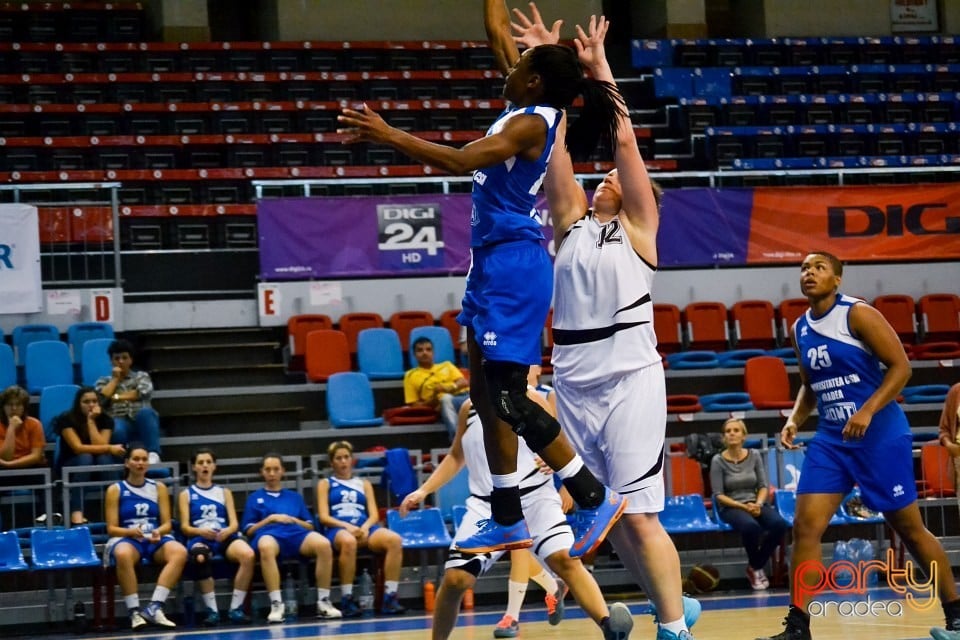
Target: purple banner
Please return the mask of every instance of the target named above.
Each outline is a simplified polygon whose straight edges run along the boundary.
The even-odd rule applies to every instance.
[[[665,191],[662,203],[660,225],[657,239],[659,266],[663,268],[725,265],[733,266],[746,264],[753,198],[753,189],[676,189]]]

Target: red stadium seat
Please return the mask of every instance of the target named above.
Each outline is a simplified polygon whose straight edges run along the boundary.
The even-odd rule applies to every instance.
[[[776,345],[776,330],[774,308],[770,301],[758,300],[744,300],[734,304],[731,309],[731,317],[733,322],[735,345],[737,349],[748,348],[773,349]]]
[[[682,339],[680,319],[681,317],[679,308],[675,305],[662,303],[654,305],[654,328],[658,343],[658,350],[662,354],[677,352],[682,349]]]
[[[684,310],[685,325],[687,329],[688,342],[687,348],[691,350],[706,350],[723,351],[728,348],[727,310],[724,304],[717,302],[695,302],[686,306]]]
[[[401,311],[391,315],[388,321],[388,327],[394,329],[400,338],[401,348],[404,352],[408,351],[410,346],[410,332],[413,328],[423,326],[434,326],[434,318],[431,312],[427,311]]]
[[[307,333],[305,359],[307,379],[312,382],[325,382],[333,373],[347,372],[351,371],[351,362],[346,335],[342,331],[334,330],[317,330]]]
[[[794,323],[809,307],[809,301],[805,298],[790,298],[782,301],[779,306],[781,334],[782,334],[782,344],[788,345],[790,331]]]
[[[955,482],[954,478],[955,474],[953,461],[946,449],[937,441],[931,441],[924,444],[921,448],[921,478],[918,482],[918,495],[922,498],[932,498],[951,497],[956,495]]]
[[[322,314],[301,314],[292,316],[288,319],[287,326],[290,356],[288,368],[293,371],[304,371],[304,356],[306,352],[306,337],[309,332],[317,330],[328,330],[333,329],[333,322],[329,316]]]
[[[960,297],[954,294],[941,293],[943,294],[929,294],[919,298],[919,309],[921,321],[923,328],[923,342],[938,341],[960,341]]]
[[[896,332],[902,343],[906,345],[913,345],[916,341],[917,327],[915,303],[912,297],[905,295],[889,294],[880,296],[874,300],[873,305],[884,317]]]
[[[365,313],[357,312],[355,313],[348,313],[341,316],[338,323],[340,329],[346,335],[350,354],[356,354],[357,350],[357,336],[361,330],[369,328],[384,328],[383,318],[379,314],[373,313]]]
[[[791,394],[789,380],[784,362],[779,358],[772,356],[759,356],[747,360],[744,369],[744,387],[756,409],[776,409],[791,408],[794,404]]]
[[[700,463],[695,460],[684,455],[673,455],[669,457],[670,469],[670,483],[668,495],[673,496],[697,494],[703,497],[705,490],[705,486]]]

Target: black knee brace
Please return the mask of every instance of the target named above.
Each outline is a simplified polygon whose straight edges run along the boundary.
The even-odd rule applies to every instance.
[[[497,415],[512,427],[513,431],[523,438],[532,451],[539,452],[555,440],[561,430],[559,423],[540,405],[529,398],[527,394],[527,377],[528,367],[514,363],[498,361],[487,361],[483,363],[485,377],[491,400],[494,404]]]
[[[212,554],[210,548],[203,544],[195,544],[190,549],[189,553],[190,559],[194,567],[194,573],[195,579],[200,580],[212,577],[212,568],[211,564]]]

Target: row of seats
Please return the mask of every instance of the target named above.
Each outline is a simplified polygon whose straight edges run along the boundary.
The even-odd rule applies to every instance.
[[[90,386],[101,376],[110,375],[112,364],[107,350],[114,337],[113,327],[107,323],[83,322],[69,325],[65,342],[61,340],[59,331],[55,325],[41,324],[20,325],[13,329],[10,345],[3,341],[0,331],[0,389],[15,384],[23,384],[30,393],[40,393],[46,386],[79,382]]]
[[[109,41],[118,42],[142,39],[144,33],[145,17],[143,5],[138,2],[101,2],[82,1],[78,2],[5,2],[0,5],[0,41],[11,42],[44,42],[65,41],[82,42],[89,41],[96,42]]]
[[[960,63],[960,41],[954,36],[827,37],[811,37],[639,40],[632,41],[632,65],[639,69],[674,66],[689,67],[733,67],[756,66],[769,67],[826,65],[899,64]]]
[[[676,305],[660,303],[654,305],[654,323],[660,352],[668,354],[683,350],[704,350],[723,351],[731,347],[744,348],[772,349],[778,345],[786,346],[789,329],[797,318],[809,308],[809,302],[804,298],[782,300],[777,307],[765,300],[744,300],[736,303],[728,310],[724,304],[717,302],[695,302],[688,305],[681,311]],[[878,296],[872,303],[891,324],[904,344],[912,346],[941,341],[960,343],[960,295],[946,293],[924,295],[916,303],[911,296],[895,294]]]

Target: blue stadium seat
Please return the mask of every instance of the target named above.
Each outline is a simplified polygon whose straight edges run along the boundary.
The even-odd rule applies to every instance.
[[[421,508],[421,509],[409,512],[405,518],[401,518],[397,510],[391,509],[387,511],[387,527],[401,536],[403,549],[421,549],[444,548],[449,547],[452,542],[439,508]]]
[[[712,505],[713,519],[721,530],[726,531],[732,530],[734,528],[727,523],[720,517],[719,510],[719,506],[715,496],[712,501]]]
[[[453,525],[455,530],[459,527],[463,519],[467,512],[467,507],[461,504],[453,505],[452,513],[453,519]]]
[[[721,527],[708,517],[702,495],[692,494],[690,495],[670,496],[665,501],[664,510],[659,513],[660,520],[665,530],[669,533],[697,533],[721,531]]]
[[[950,386],[946,384],[927,384],[904,387],[901,392],[903,396],[905,404],[936,403],[941,404],[945,401]]]
[[[785,348],[772,349],[764,353],[767,355],[777,357],[784,361],[784,364],[788,366],[795,366],[798,364],[796,356],[796,353],[792,347],[783,347]]]
[[[717,353],[713,351],[703,350],[693,350],[667,354],[666,358],[669,369],[678,370],[714,368],[719,367],[720,363]]]
[[[801,473],[805,453],[803,449],[780,449],[780,456],[784,473],[781,481],[780,466],[778,459],[778,448],[768,449],[767,466],[768,484],[777,489],[796,490]]]
[[[375,415],[373,395],[369,380],[365,374],[357,372],[342,372],[331,375],[327,382],[326,398],[327,410],[332,426],[336,428],[378,426],[383,425],[383,419]]]
[[[45,387],[40,394],[39,409],[39,418],[42,424],[47,442],[53,442],[56,437],[52,430],[52,420],[61,413],[70,410],[80,386],[72,384],[62,384]]]
[[[67,330],[67,341],[71,349],[72,359],[75,364],[80,364],[82,359],[83,347],[87,341],[97,339],[108,339],[113,340],[115,334],[111,324],[99,322],[83,322],[70,325]]]
[[[89,528],[82,526],[66,529],[46,529],[34,528],[31,533],[31,562],[34,568],[46,570],[79,568],[84,567],[95,567],[101,565],[101,560],[97,557]]]
[[[17,371],[14,359],[14,353],[12,348],[4,342],[0,342],[0,389],[4,389],[17,383]]]
[[[359,371],[366,374],[370,380],[379,380],[400,379],[404,377],[403,355],[399,337],[396,331],[390,328],[369,328],[360,331],[357,338],[357,355]]]
[[[49,324],[29,324],[19,326],[14,328],[12,335],[13,344],[17,365],[22,368],[25,364],[27,345],[36,341],[46,340],[59,341],[60,338],[59,331],[56,326]]]
[[[0,533],[0,572],[8,572],[29,570],[29,567],[25,561],[20,547],[19,538],[15,531],[7,531]]]
[[[409,361],[412,367],[416,362],[413,352],[413,345],[416,340],[421,337],[426,337],[430,339],[433,344],[434,352],[434,359],[436,363],[441,363],[447,361],[457,364],[457,360],[452,340],[449,332],[446,328],[437,326],[421,326],[412,329],[410,335],[410,342]]]
[[[796,503],[796,494],[794,491],[782,490],[775,491],[774,499],[775,505],[781,515],[792,527],[795,519]],[[839,510],[832,516],[829,522],[830,526],[848,524],[847,520]]]
[[[721,352],[717,355],[720,368],[743,368],[747,360],[754,357],[766,355],[765,351],[761,349],[737,349],[728,351]]]
[[[700,401],[704,412],[710,412],[746,411],[755,409],[748,394],[744,392],[725,392],[721,393],[708,394],[700,397]]]
[[[72,384],[74,380],[73,368],[68,347],[65,342],[48,340],[32,342],[27,345],[24,372],[26,390],[32,394],[40,393],[45,387],[53,385]]]
[[[465,465],[453,478],[442,487],[435,492],[435,499],[436,505],[441,511],[443,519],[446,523],[454,523],[454,516],[453,509],[458,505],[464,505],[470,494],[468,480],[469,475]]]
[[[107,338],[88,340],[83,344],[80,365],[80,382],[86,386],[94,386],[98,378],[111,375],[113,366],[107,349],[114,340]]]

